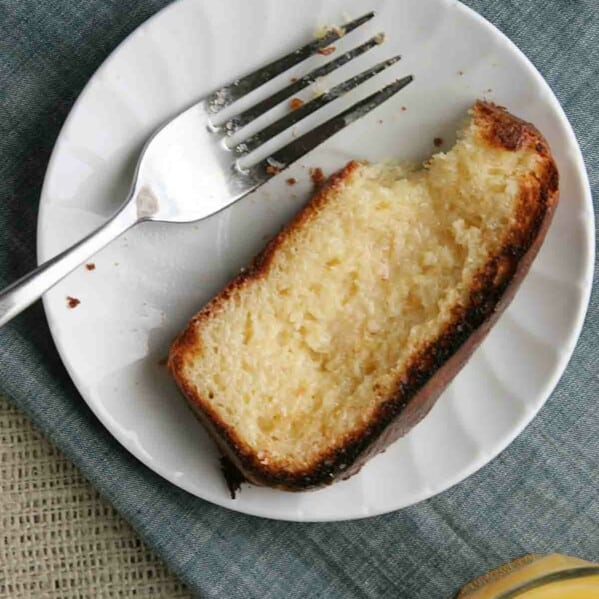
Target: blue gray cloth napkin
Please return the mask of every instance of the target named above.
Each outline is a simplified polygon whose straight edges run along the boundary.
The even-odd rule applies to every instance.
[[[596,284],[587,320],[572,361],[550,400],[535,420],[506,451],[468,480],[432,499],[390,515],[346,523],[304,524],[277,522],[238,514],[206,503],[167,483],[130,456],[95,419],[71,382],[55,350],[39,303],[0,331],[0,392],[12,399],[79,468],[195,593],[204,598],[269,597],[353,597],[429,599],[450,597],[465,581],[523,553],[560,551],[599,562],[599,301]],[[42,179],[56,136],[76,97],[93,72],[123,38],[167,2],[163,0],[0,0],[0,286],[4,286],[35,266],[36,220]],[[465,2],[499,27],[526,53],[552,86],[574,127],[584,153],[596,203],[599,184],[599,5],[596,0],[469,0]]]

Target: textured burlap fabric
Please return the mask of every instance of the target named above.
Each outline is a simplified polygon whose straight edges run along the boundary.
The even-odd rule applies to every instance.
[[[12,599],[47,598],[55,599],[118,597],[190,598],[190,593],[139,538],[113,507],[98,494],[66,457],[35,430],[29,419],[0,396],[0,596]]]

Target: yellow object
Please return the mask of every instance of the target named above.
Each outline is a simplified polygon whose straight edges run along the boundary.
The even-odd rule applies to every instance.
[[[531,554],[508,563],[474,580],[464,587],[455,599],[599,599],[599,565],[577,558],[556,554],[551,554],[546,556]]]

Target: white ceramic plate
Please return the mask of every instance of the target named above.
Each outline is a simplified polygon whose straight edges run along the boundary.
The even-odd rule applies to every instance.
[[[101,421],[126,448],[155,472],[195,495],[234,510],[287,520],[329,520],[357,518],[388,512],[432,496],[464,479],[501,452],[535,416],[562,374],[579,334],[591,287],[594,227],[590,193],[580,153],[570,126],[549,87],[517,48],[488,23],[455,0],[349,0],[291,2],[182,0],[161,11],[127,38],[93,76],[75,105],[56,144],[43,189],[39,222],[39,260],[46,260],[102,223],[124,199],[140,147],[157,125],[212,89],[306,42],[317,28],[376,9],[378,17],[337,44],[339,49],[353,46],[384,29],[389,40],[329,78],[326,85],[399,52],[405,59],[314,118],[320,119],[368,94],[395,77],[414,72],[416,81],[379,109],[341,133],[258,192],[215,217],[190,225],[143,224],[94,257],[95,271],[80,268],[46,295],[45,307],[56,345],[80,393]],[[321,166],[328,174],[352,158],[422,160],[434,150],[432,140],[441,136],[448,148],[466,110],[477,97],[488,97],[539,126],[555,152],[561,176],[561,203],[543,249],[514,303],[422,424],[367,465],[357,477],[316,492],[294,494],[246,486],[235,501],[230,500],[220,472],[215,449],[185,405],[160,362],[167,354],[169,343],[186,322],[307,200],[310,186],[306,166]],[[328,58],[320,56],[281,77],[281,82]],[[76,309],[67,308],[66,295],[82,300]],[[299,184],[290,189],[283,180],[293,176]]]

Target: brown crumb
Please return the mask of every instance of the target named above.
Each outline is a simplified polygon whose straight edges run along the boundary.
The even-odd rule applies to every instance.
[[[325,181],[325,177],[323,172],[321,168],[317,167],[310,169],[310,176],[313,183],[314,187],[318,188],[318,187],[322,186]]]
[[[292,82],[290,83],[294,83],[298,81],[298,78],[296,77],[291,77],[290,81]]]
[[[381,119],[380,118],[377,122],[379,123],[377,124],[383,124],[383,120]]]
[[[332,54],[337,49],[333,46],[328,46],[330,47],[321,48],[316,52],[319,54],[324,55],[326,56]]]
[[[440,137],[435,137],[433,141],[434,145],[437,147],[441,146],[443,143],[443,139]]]
[[[492,88],[488,88],[486,91],[487,93],[491,93],[493,91]]]
[[[269,164],[269,165],[266,166],[266,173],[271,175],[275,175],[281,172],[281,170],[277,167]]]
[[[464,74],[465,73],[461,70],[458,70],[457,73],[459,76],[463,76]]]
[[[232,499],[236,499],[236,494],[240,491],[242,483],[246,482],[246,480],[242,473],[238,469],[228,458],[223,456],[220,460],[221,470]]]
[[[88,271],[92,271],[95,270],[96,266],[95,263],[87,263],[85,266],[85,267]]]
[[[74,297],[68,296],[67,295],[66,301],[67,299],[67,304],[70,309],[74,309],[75,308],[81,303],[79,299]]]
[[[401,106],[401,111],[405,111],[407,110],[406,106]]]
[[[287,184],[291,186],[296,184],[296,182],[297,182],[295,178],[291,177],[286,180]]]
[[[163,366],[165,366],[168,362],[168,356],[167,356],[165,357],[164,357],[159,360],[158,361],[158,365]]]
[[[296,110],[300,108],[300,107],[304,105],[304,101],[299,98],[292,98],[290,101],[289,105],[292,110]]]

